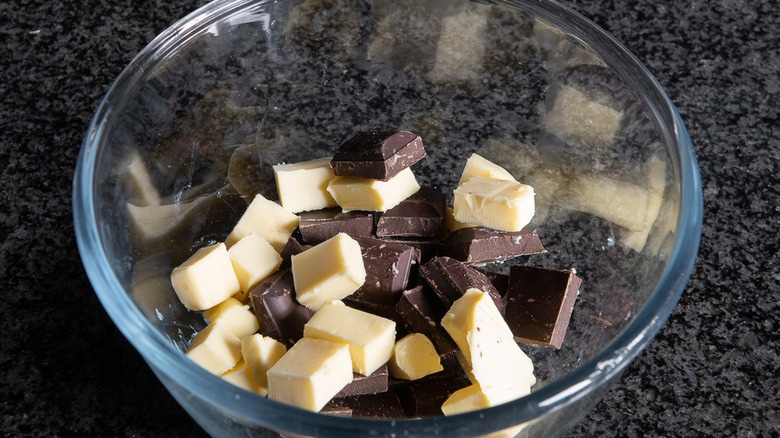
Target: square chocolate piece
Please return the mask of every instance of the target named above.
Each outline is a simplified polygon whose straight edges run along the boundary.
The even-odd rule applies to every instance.
[[[414,194],[394,207],[378,215],[375,234],[379,237],[436,237],[442,228],[445,212],[445,200],[441,192],[430,186],[424,186]]]
[[[308,211],[299,213],[299,225],[298,229],[301,235],[301,239],[307,243],[320,243],[342,232],[351,236],[372,237],[374,230],[374,218],[372,212],[356,211],[342,212],[340,207]]]
[[[343,143],[334,155],[330,163],[336,176],[357,177],[386,181],[420,160],[426,155],[421,138],[415,134],[406,131],[398,132],[362,132],[355,135]]]
[[[281,270],[273,274],[261,282],[250,291],[249,295],[252,306],[260,326],[259,333],[273,338],[289,347],[302,337],[305,323],[310,319],[314,312],[296,301],[295,297],[292,270]]]
[[[531,345],[549,347],[560,349],[569,323],[575,300],[578,294],[581,280],[573,270],[557,270],[524,266],[512,266],[510,270],[509,286],[505,298],[505,320],[512,331],[515,341]]]
[[[466,227],[451,233],[439,249],[439,254],[450,257],[468,264],[482,264],[500,262],[517,256],[543,253],[547,252],[540,241],[538,234],[525,228],[517,232],[501,231],[483,227]]]

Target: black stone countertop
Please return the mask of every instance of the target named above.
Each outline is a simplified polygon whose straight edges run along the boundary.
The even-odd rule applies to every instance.
[[[648,66],[676,104],[690,132],[701,168],[705,209],[703,234],[698,260],[683,297],[663,329],[606,397],[568,436],[778,436],[780,432],[780,305],[779,269],[780,181],[777,168],[780,157],[780,12],[774,0],[691,2],[660,0],[566,0],[568,4],[612,33]],[[204,2],[191,0],[59,1],[0,2],[0,362],[0,436],[199,436],[204,434],[170,396],[101,308],[81,265],[73,233],[71,202],[72,176],[82,138],[99,101],[121,69],[156,34]]]

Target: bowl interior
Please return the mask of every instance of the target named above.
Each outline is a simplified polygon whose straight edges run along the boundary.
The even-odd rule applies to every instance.
[[[538,232],[548,252],[485,267],[504,274],[511,263],[577,271],[583,282],[561,350],[522,346],[534,363],[538,392],[551,396],[582,380],[565,380],[579,369],[597,373],[596,362],[610,356],[621,369],[666,319],[683,286],[668,277],[687,277],[693,255],[679,252],[683,237],[697,241],[694,180],[686,168],[695,168],[687,137],[665,95],[650,76],[622,47],[581,17],[550,2],[381,1],[313,0],[300,1],[215,2],[192,14],[153,41],[118,79],[95,117],[80,160],[75,194],[83,257],[99,296],[121,329],[149,361],[183,370],[185,376],[204,378],[204,372],[179,353],[206,324],[200,312],[188,311],[178,300],[170,284],[169,272],[197,249],[224,240],[256,192],[277,201],[272,165],[332,156],[339,144],[357,131],[373,129],[409,130],[422,136],[428,156],[412,168],[420,184],[435,186],[450,198],[467,158],[474,152],[508,169],[518,180],[536,187],[537,212],[531,226]],[[245,393],[243,402],[269,410],[285,408]],[[241,391],[214,377],[208,385],[228,393]],[[537,415],[545,410],[538,400],[524,415]],[[694,215],[693,225],[681,230],[681,219]],[[632,334],[615,342],[633,324]]]

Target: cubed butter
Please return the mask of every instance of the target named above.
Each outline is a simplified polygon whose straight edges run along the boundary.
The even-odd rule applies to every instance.
[[[471,287],[462,297],[455,301],[440,323],[450,335],[462,352],[465,359],[471,369],[471,374],[490,406],[508,402],[530,393],[530,388],[535,382],[532,363],[529,357],[522,351],[514,340],[512,333],[489,295]]]
[[[644,167],[645,178],[648,191],[646,213],[643,227],[639,230],[620,230],[620,239],[624,246],[638,252],[643,249],[647,241],[648,236],[659,214],[663,202],[663,198],[666,182],[666,162],[655,155],[653,155],[647,162]]]
[[[138,150],[133,150],[118,167],[117,174],[117,178],[125,192],[125,196],[131,204],[138,206],[159,206],[161,203],[159,192],[152,180],[151,175]]]
[[[198,333],[193,339],[186,353],[188,357],[203,368],[212,373],[219,376],[234,368],[241,358],[241,341],[226,325],[219,323],[209,325]]]
[[[352,381],[353,373],[348,345],[323,340],[304,337],[294,344],[288,352],[267,371],[268,385],[268,397],[277,401],[311,411],[318,412],[331,398]]]
[[[475,153],[473,153],[468,159],[465,165],[460,179],[458,185],[462,184],[472,177],[477,176],[488,178],[516,181],[512,174],[502,167],[494,163]]]
[[[304,337],[323,339],[348,345],[351,358],[353,371],[368,376],[389,360],[392,354],[394,344],[396,323],[388,319],[349,307],[340,301],[334,301],[323,304],[320,308],[304,326]]]
[[[433,344],[424,334],[418,333],[412,333],[397,341],[394,345],[392,355],[388,363],[389,370],[393,377],[408,380],[415,380],[443,370],[441,363],[440,357]]]
[[[249,308],[249,305],[244,304],[233,297],[231,297],[221,303],[203,312],[203,315],[209,325],[220,321],[238,337],[242,339],[255,333],[259,330],[259,324],[256,317]]]
[[[405,199],[418,191],[420,187],[415,178],[410,168],[406,168],[395,176],[386,181],[353,177],[336,176],[328,186],[328,191],[344,211],[356,210],[373,211],[385,211],[395,206]]]
[[[241,350],[247,373],[256,390],[267,393],[268,387],[267,372],[287,351],[286,347],[281,343],[272,338],[255,334],[242,339]]]
[[[294,213],[320,209],[337,206],[336,202],[327,189],[328,185],[335,175],[330,165],[330,157],[291,164],[278,164],[273,166],[274,173],[281,205],[288,210]]]
[[[478,384],[472,384],[472,385],[459,389],[448,397],[446,401],[442,404],[441,409],[444,415],[453,415],[461,413],[473,411],[491,406],[490,400],[482,391]]]
[[[229,298],[240,290],[240,285],[232,266],[225,244],[219,243],[207,247],[201,248],[187,260],[179,266],[173,269],[171,276],[171,281],[178,297],[185,306],[192,310],[204,310],[213,307]]]
[[[233,384],[234,385],[251,392],[257,392],[264,396],[265,394],[256,390],[249,378],[247,370],[244,363],[240,361],[235,367],[221,376],[221,378]]]
[[[359,244],[346,234],[341,233],[301,253],[292,256],[291,265],[297,301],[315,311],[326,302],[343,298],[356,290],[365,282],[366,272]]]
[[[230,247],[250,233],[255,232],[264,237],[274,248],[278,252],[283,248],[289,237],[298,225],[298,216],[276,203],[267,199],[258,193],[224,242]]]
[[[429,77],[439,83],[445,84],[450,81],[475,81],[480,79],[482,71],[483,59],[487,43],[486,30],[490,8],[485,5],[470,3],[468,7],[461,11],[445,18],[442,23],[442,29],[438,44],[433,68],[429,73]]]
[[[267,240],[259,234],[255,232],[251,232],[230,247],[228,251],[235,273],[239,281],[241,293],[239,299],[244,301],[250,290],[261,281],[277,270],[282,262],[281,256]]]
[[[520,231],[532,220],[535,210],[533,187],[510,180],[504,180],[475,176],[463,183],[454,191],[453,206],[453,218],[460,222],[478,225],[504,231]]]

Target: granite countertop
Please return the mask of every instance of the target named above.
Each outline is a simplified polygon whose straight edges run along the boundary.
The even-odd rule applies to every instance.
[[[705,210],[702,240],[696,265],[681,300],[664,327],[601,402],[568,436],[708,436],[767,437],[780,435],[780,281],[779,260],[780,184],[777,167],[780,157],[780,32],[780,12],[775,1],[674,2],[666,0],[565,0],[568,4],[616,36],[648,67],[675,102],[689,130],[701,169]],[[0,2],[0,97],[0,351],[0,434],[7,436],[200,436],[204,433],[176,403],[113,324],[94,295],[79,258],[72,223],[71,196],[73,171],[83,136],[98,103],[118,73],[146,43],[166,27],[204,2],[189,0],[111,1],[77,0],[66,2],[33,0],[26,2]]]

